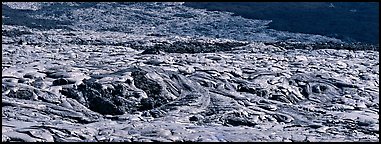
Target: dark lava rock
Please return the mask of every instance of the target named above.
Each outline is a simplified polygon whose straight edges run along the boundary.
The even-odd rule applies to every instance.
[[[372,79],[369,75],[365,74],[360,74],[359,77],[363,80],[371,80]]]
[[[140,110],[146,110],[153,109],[155,104],[154,100],[152,99],[154,98],[144,98],[146,99],[142,99],[141,102]]]
[[[189,121],[199,121],[200,119],[200,117],[195,116],[191,116],[190,118],[189,116]]]
[[[148,98],[149,99],[143,99],[141,104],[142,104],[139,110],[146,110],[158,107],[164,104],[169,102],[167,98],[161,95],[163,87],[160,84],[153,80],[146,78],[145,75],[147,72],[143,70],[139,69],[135,69],[132,73],[131,75],[134,79],[134,83],[136,87],[142,90],[147,94]]]
[[[70,84],[74,84],[75,82],[76,81],[65,79],[66,78],[61,78],[53,81],[53,86],[64,85]]]
[[[71,75],[66,72],[46,72],[47,76],[47,77],[52,78],[69,78],[70,76]]]
[[[118,108],[113,102],[106,98],[99,96],[91,96],[93,97],[89,98],[89,109],[90,109],[101,114],[105,114],[118,115],[124,114],[124,110]],[[90,95],[93,94],[95,93],[90,93]]]
[[[323,93],[329,88],[327,86],[321,85],[316,85],[312,86],[312,92],[317,93]]]
[[[69,83],[66,79],[61,79],[63,78],[55,80],[53,82],[53,86],[61,85],[65,85]]]
[[[229,51],[233,48],[247,45],[246,43],[236,42],[222,42],[210,43],[194,41],[182,42],[184,41],[177,41],[171,44],[169,43],[164,43],[156,44],[152,47],[145,48],[146,50],[141,54],[159,54],[161,50],[162,51],[170,53],[206,53],[224,51]]]
[[[256,94],[256,89],[248,86],[246,85],[240,84],[239,86],[238,84],[237,91],[240,92],[246,92],[254,94]]]
[[[272,116],[279,122],[283,122],[288,123],[294,120],[292,117],[284,115],[285,114],[279,114],[279,113]]]
[[[29,81],[29,79],[24,78],[20,78],[18,81],[18,83],[28,83]]]
[[[102,89],[102,85],[99,83],[95,82],[94,78],[89,80],[84,80],[84,83],[78,86],[78,88],[65,88],[61,90],[61,94],[65,95],[70,98],[73,98],[87,107],[91,110],[97,112],[101,114],[105,114],[118,115],[125,113],[127,111],[125,106],[129,106],[126,100],[122,99],[118,96],[113,94],[111,89]]]
[[[34,91],[31,89],[19,89],[21,90],[13,91],[11,90],[8,94],[7,96],[15,98],[30,100],[32,100],[34,95]]]
[[[103,76],[94,77],[87,80],[83,80],[83,83],[76,88],[63,88],[60,92],[70,98],[74,98],[85,106],[92,110],[101,114],[105,114],[118,115],[126,113],[132,113],[136,111],[141,111],[150,110],[162,106],[170,101],[163,92],[164,91],[163,86],[154,80],[150,79],[145,76],[148,73],[144,70],[139,68],[128,69],[128,71],[132,71],[131,77],[132,76],[134,80],[133,84],[139,89],[132,89],[129,85],[133,83],[130,81],[122,82],[111,82],[111,86],[104,86],[107,84],[100,83],[95,81]],[[53,83],[57,84],[66,84],[69,82],[65,79],[58,79]],[[109,75],[103,75],[106,76],[111,76]]]
[[[247,126],[254,126],[257,124],[253,122],[246,118],[242,117],[238,116],[240,115],[234,114],[228,114],[224,119],[225,125],[240,126],[240,125]]]
[[[78,90],[82,93],[83,97],[88,101],[86,101],[89,108],[90,109],[101,114],[105,114],[118,115],[122,114],[126,112],[126,110],[124,106],[128,106],[127,102],[112,94],[112,90],[110,89],[102,89],[102,85],[101,84],[96,82],[92,79],[88,80],[83,81],[85,83],[78,86]],[[121,105],[120,103],[126,103],[125,105]]]
[[[35,78],[35,75],[32,73],[27,73],[22,77],[26,78],[33,79]]]
[[[162,49],[163,46],[156,44],[153,48],[149,48],[143,51],[141,54],[162,54],[163,52],[162,51],[163,47]]]

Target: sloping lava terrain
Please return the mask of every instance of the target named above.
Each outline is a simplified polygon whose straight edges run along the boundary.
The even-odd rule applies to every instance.
[[[55,142],[76,141],[123,141],[127,142],[166,141],[219,141],[223,142],[238,141],[379,141],[379,54],[377,46],[335,43],[335,40],[321,36],[294,34],[288,33],[291,40],[280,41],[275,37],[269,41],[261,42],[229,39],[230,34],[223,38],[176,35],[172,36],[157,35],[86,29],[78,30],[79,24],[71,25],[74,30],[54,29],[42,29],[2,24],[2,141],[24,141],[28,142],[43,141]],[[142,6],[137,4],[118,6],[137,12]],[[84,10],[100,11],[108,5],[101,4],[96,8],[91,7]],[[305,40],[315,37],[326,43],[315,43]],[[167,4],[167,8],[173,9],[183,6]],[[276,35],[285,35],[281,31]],[[299,40],[303,43],[294,42]]]

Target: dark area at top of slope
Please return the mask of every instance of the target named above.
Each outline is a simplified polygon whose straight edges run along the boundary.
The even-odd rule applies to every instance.
[[[76,5],[70,5],[63,3],[56,3],[48,5],[43,5],[40,9],[36,10],[14,9],[8,6],[9,5],[2,4],[2,25],[12,25],[25,26],[31,28],[35,28],[44,30],[53,29],[62,29],[73,30],[68,26],[73,24],[73,22],[67,19],[63,20],[45,19],[41,19],[33,18],[33,16],[38,15],[49,17],[52,16],[58,17],[63,15],[70,16],[67,12],[72,11],[77,9],[81,9],[93,7],[97,7],[98,2],[77,2]],[[122,5],[126,5],[130,3],[120,3],[116,4],[109,4],[112,6]]]
[[[221,42],[211,43],[195,41],[177,41],[173,43],[167,43],[167,42],[155,44],[156,45],[151,46],[131,45],[132,48],[140,50],[144,50],[141,54],[160,54],[161,52],[176,53],[210,53],[222,51],[230,51],[235,49],[235,48],[247,45],[249,43],[235,42]],[[266,45],[272,45],[276,47],[280,47],[286,49],[307,49],[311,50],[322,49],[350,50],[356,51],[360,50],[364,50],[379,51],[379,45],[373,45],[365,43],[336,43],[332,42],[316,43],[311,43],[289,42],[267,42]]]
[[[2,17],[3,15],[2,21],[2,25],[14,25],[23,26],[45,30],[52,29],[65,29],[72,30],[67,26],[72,24],[70,21],[63,21],[47,19],[37,19],[29,16],[42,12],[42,10],[32,11],[34,10],[29,10],[13,9],[6,5],[2,4]],[[46,12],[46,10],[43,11]]]
[[[332,2],[332,6],[330,2],[212,2],[187,2],[183,5],[190,7],[215,11],[227,11],[246,18],[252,19],[273,20],[269,25],[269,28],[278,30],[301,33],[318,34],[336,38],[348,42],[361,42],[371,44],[379,44],[379,3],[375,2]]]
[[[379,44],[375,45],[364,43],[357,42],[355,43],[334,43],[330,42],[320,43],[313,43],[309,44],[303,43],[281,42],[272,42],[274,43],[269,42],[264,44],[268,45],[272,45],[278,47],[280,47],[286,49],[307,49],[311,50],[322,49],[327,49],[346,50],[350,50],[357,51],[366,50],[379,51]]]

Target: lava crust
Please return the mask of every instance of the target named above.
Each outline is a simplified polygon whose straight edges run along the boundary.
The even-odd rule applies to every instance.
[[[15,25],[2,25],[2,142],[12,141],[35,142],[39,141],[58,142],[95,141],[151,142],[182,141],[217,141],[221,142],[268,141],[379,141],[379,52],[372,47],[358,50],[356,45],[344,44],[348,48],[335,49],[332,38],[303,34],[295,34],[264,29],[262,21],[250,20],[224,13],[187,8],[178,3],[123,3],[85,5],[74,3],[69,3],[59,8],[71,7],[66,14],[58,13],[49,19],[69,17],[82,20],[67,27],[77,30],[44,29]],[[204,36],[200,38],[200,29],[215,21],[223,16],[229,20],[221,22],[234,29],[240,25],[234,22],[242,21],[257,25],[256,33],[250,36],[244,35],[235,36],[226,32],[218,32],[220,25],[209,29]],[[17,6],[17,3],[6,3],[13,9],[31,7],[37,10],[29,17],[38,18],[54,10],[54,4]],[[136,23],[130,20],[120,25],[114,20],[121,17],[139,19]],[[199,29],[186,33],[187,28],[174,25],[177,23],[196,28],[199,21]],[[288,43],[285,37],[302,42],[302,45]],[[147,26],[157,26],[158,29],[146,32]],[[110,31],[111,27],[125,27],[120,31]],[[316,43],[312,38],[316,38],[328,44]],[[249,31],[250,27],[245,26],[239,32]],[[204,21],[198,14],[211,18]],[[135,32],[128,33],[129,28],[135,28]],[[155,10],[162,14],[150,13]],[[214,34],[220,34],[220,38],[216,38]],[[99,19],[99,23],[90,21]],[[111,9],[119,10],[115,11],[104,11]]]

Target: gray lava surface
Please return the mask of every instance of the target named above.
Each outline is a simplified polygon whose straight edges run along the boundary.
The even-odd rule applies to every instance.
[[[72,8],[70,12],[49,17],[50,19],[66,17],[80,19],[80,22],[69,25],[70,29],[42,29],[20,25],[2,25],[2,141],[45,142],[107,141],[140,142],[210,141],[227,142],[260,141],[294,142],[299,141],[379,141],[379,56],[378,47],[371,46],[343,44],[338,40],[322,36],[279,32],[265,28],[263,22],[232,16],[228,13],[212,12],[188,8],[178,3],[148,3],[107,4],[103,3],[79,9],[79,4],[67,5]],[[242,21],[259,25],[253,34],[219,32],[220,28],[210,28],[208,33],[201,36],[200,31],[187,31],[196,29],[196,20],[204,22],[198,26],[203,27],[215,22],[220,15],[229,19],[218,24],[231,25],[232,29],[239,28],[234,21]],[[30,18],[42,17],[45,9],[53,4],[25,4],[6,3],[12,9],[31,9],[36,12]],[[123,19],[135,18],[140,20],[135,23],[131,20],[121,24],[114,20],[122,17],[121,12],[130,12]],[[95,17],[91,14],[98,14],[98,23],[92,23],[85,17]],[[123,26],[121,31],[103,30]],[[250,27],[242,27],[239,32],[249,31]],[[201,14],[211,19],[205,20],[196,14]],[[150,31],[148,26],[162,27]],[[159,14],[151,12],[160,8]],[[135,25],[134,32],[127,32]],[[172,26],[177,23],[184,26]]]

